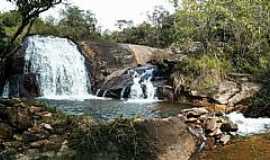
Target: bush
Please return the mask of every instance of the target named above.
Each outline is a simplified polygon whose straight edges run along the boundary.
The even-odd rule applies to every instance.
[[[228,73],[232,70],[231,66],[228,60],[214,57],[213,56],[205,55],[201,55],[203,56],[190,57],[186,60],[178,64],[177,63],[176,71],[180,73],[185,77],[185,81],[186,85],[191,87],[192,88],[201,89],[205,89],[211,87],[215,85],[223,79],[226,75]]]

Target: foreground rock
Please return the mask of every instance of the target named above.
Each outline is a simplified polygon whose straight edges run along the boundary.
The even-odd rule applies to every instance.
[[[1,103],[0,112],[0,159],[25,159],[29,160],[33,159],[48,158],[62,157],[65,156],[69,157],[72,155],[72,151],[66,148],[64,152],[69,152],[67,156],[61,149],[71,132],[71,130],[74,126],[63,115],[52,110],[48,111],[49,109],[43,104],[37,102],[31,101],[23,101],[19,99],[0,99],[0,105]]]
[[[137,158],[143,160],[188,160],[195,151],[201,140],[191,133],[187,126],[180,118],[152,119],[147,120],[141,119],[117,119],[111,122],[99,124],[89,117],[77,117],[67,116],[50,108],[45,105],[38,102],[15,99],[0,99],[0,159],[17,159],[21,160],[48,159],[57,159],[106,160],[117,159],[124,160]]]

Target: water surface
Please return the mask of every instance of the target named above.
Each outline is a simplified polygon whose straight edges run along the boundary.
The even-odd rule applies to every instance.
[[[48,103],[49,105],[57,108],[58,109],[63,111],[68,114],[73,115],[89,115],[97,119],[102,120],[109,120],[115,118],[122,117],[126,118],[139,117],[147,118],[162,117],[176,116],[182,109],[190,107],[189,105],[181,104],[176,104],[168,102],[142,101],[141,102],[131,101],[112,100],[108,99],[107,100],[97,99],[92,99],[80,101],[78,100],[54,100],[42,99],[41,101]]]

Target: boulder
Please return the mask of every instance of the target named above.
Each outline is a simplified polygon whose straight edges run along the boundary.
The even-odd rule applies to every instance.
[[[32,117],[32,115],[29,109],[23,105],[25,104],[21,102],[17,104],[16,104],[12,107],[5,107],[0,109],[0,117],[2,117],[4,122],[11,125],[13,127],[17,129],[15,130],[21,131],[25,130],[33,126]],[[11,103],[10,101],[9,103]]]
[[[196,117],[197,118],[201,116],[209,113],[207,109],[203,108],[192,108],[190,109],[186,109],[182,110],[182,113],[186,115],[188,118],[191,117]]]
[[[169,118],[165,119],[149,119],[145,120],[141,119],[135,121],[134,126],[133,126],[136,133],[137,149],[137,156],[133,158],[134,154],[132,150],[130,154],[130,150],[134,145],[133,139],[132,141],[128,141],[133,134],[132,132],[125,134],[124,130],[120,129],[123,127],[118,128],[121,134],[116,142],[110,138],[104,142],[103,140],[104,145],[98,143],[98,146],[103,145],[100,149],[94,151],[94,153],[89,153],[84,156],[82,154],[83,159],[87,159],[88,155],[92,157],[89,159],[101,160],[124,159],[131,159],[152,160],[189,160],[191,156],[196,150],[199,143],[198,138],[191,133],[188,128],[186,124],[179,118]],[[115,135],[108,135],[109,137],[113,137]],[[123,150],[122,146],[126,147],[124,151]],[[117,144],[120,142],[122,144]],[[128,153],[123,153],[126,151]]]
[[[28,108],[13,108],[10,110],[15,110],[15,113],[13,114],[9,114],[10,120],[12,121],[10,121],[12,125],[13,126],[17,129],[22,130],[24,130],[32,126],[33,124],[32,119],[32,115]],[[13,111],[9,112],[9,113],[13,113],[11,112]]]
[[[87,60],[91,65],[92,81],[92,85],[95,90],[102,88],[103,84],[116,75],[120,73],[124,70],[128,68],[133,68],[140,65],[144,65],[151,61],[157,61],[159,62],[165,59],[172,59],[177,56],[169,50],[166,50],[139,45],[124,44],[108,43],[101,43],[88,41],[84,42],[80,42],[80,45]]]
[[[187,126],[178,118],[168,118],[166,119],[161,119],[147,120],[140,124],[139,125],[147,130],[148,136],[152,138],[157,152],[156,151],[157,156],[157,160],[188,160],[195,151],[197,147],[198,141],[189,131]]]
[[[153,70],[152,76],[151,78],[153,85],[157,88],[163,88],[167,82],[168,78],[166,77],[166,73],[162,72],[157,65],[147,64],[141,66],[119,70],[118,70],[107,76],[104,82],[100,87],[100,88],[96,94],[98,96],[116,98],[120,99],[121,98],[128,98],[129,96],[130,88],[133,84],[133,77],[135,72],[141,75],[146,72],[150,70]],[[142,77],[143,80],[145,80],[149,78],[149,74],[147,74]],[[164,95],[159,92],[157,94],[160,98]],[[158,92],[162,90],[158,89]]]
[[[3,123],[0,123],[0,140],[2,138],[3,139],[7,139],[12,138],[13,134],[13,130],[12,127],[7,124]]]
[[[224,80],[217,85],[202,91],[193,91],[192,90],[191,95],[195,97],[209,98],[217,103],[224,105],[226,105],[229,107],[233,107],[242,101],[249,98],[253,96],[260,91],[261,88],[261,84],[256,83],[252,82],[247,82],[245,81],[243,82],[235,80],[235,81],[228,80]]]

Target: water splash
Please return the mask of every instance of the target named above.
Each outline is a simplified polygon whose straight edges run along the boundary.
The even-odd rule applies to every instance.
[[[148,99],[155,99],[155,97],[156,89],[151,81],[151,77],[150,77],[142,83],[145,85],[146,89],[145,90],[147,98]]]
[[[6,98],[10,97],[9,96],[9,84],[10,86],[9,81],[7,81],[4,86],[2,95],[1,96],[1,97]]]
[[[45,98],[54,99],[58,97],[82,97],[86,98],[88,97],[92,97],[89,92],[91,87],[89,77],[85,65],[85,59],[79,51],[76,44],[69,40],[64,38],[50,37],[32,36],[27,38],[23,45],[26,53],[25,58],[25,64],[24,73],[33,73],[38,75],[38,81],[40,89],[41,95]]]
[[[254,134],[265,133],[270,131],[270,118],[247,118],[241,113],[237,113],[235,112],[228,115],[227,115],[232,122],[237,124],[238,125],[238,129],[237,133],[241,135],[247,135]]]
[[[96,93],[96,96],[99,96],[99,94],[101,90],[102,89],[98,89]]]
[[[106,97],[106,96],[108,92],[108,90],[105,90],[102,95],[102,97]]]
[[[141,74],[140,74],[135,71],[134,70],[133,79],[133,84],[130,89],[130,98],[128,101],[130,102],[143,103],[147,102],[146,103],[150,102],[157,101],[157,98],[155,98],[156,90],[151,80],[153,75],[153,69],[148,69],[150,70],[146,70]]]
[[[135,71],[133,78],[133,85],[131,86],[130,97],[132,99],[143,99],[144,97],[144,93],[142,87],[140,83],[140,81],[142,77],[143,76],[141,76],[136,72]]]

